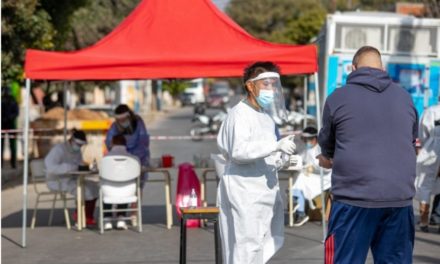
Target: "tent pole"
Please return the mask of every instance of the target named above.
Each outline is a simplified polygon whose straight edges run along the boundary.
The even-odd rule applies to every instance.
[[[308,93],[307,84],[308,78],[307,74],[304,78],[304,84],[303,99],[304,113],[303,126],[303,130],[306,126],[307,128],[307,117],[308,99]]]
[[[23,167],[24,165],[23,174],[23,198],[22,231],[22,247],[26,249],[26,238],[27,216],[27,201],[28,193],[27,195],[28,175],[28,169],[29,163],[28,159],[29,153],[28,149],[29,141],[29,107],[30,103],[29,101],[31,81],[30,79],[26,79],[26,85],[25,102],[24,100],[25,106],[25,115],[23,135],[24,137],[24,162]]]
[[[320,167],[320,173],[321,193],[322,213],[322,217],[323,239],[323,243],[325,242],[327,230],[326,225],[326,221],[325,217],[326,207],[324,189],[324,176],[323,169],[324,168]],[[315,90],[317,121],[317,125],[318,131],[320,130],[322,125],[321,122],[322,122],[321,117],[320,96],[318,73],[314,72],[315,86]]]
[[[64,125],[63,129],[64,143],[68,142],[67,141],[67,84],[66,80],[63,84],[63,98],[64,116]]]

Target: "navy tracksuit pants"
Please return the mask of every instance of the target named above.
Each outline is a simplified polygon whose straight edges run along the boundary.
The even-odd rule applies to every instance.
[[[328,230],[328,235],[325,242],[325,264],[364,264],[366,260],[369,248],[371,250],[375,264],[403,264],[412,263],[412,255],[415,235],[413,207],[411,206],[398,208],[394,207],[390,208],[364,208],[350,205],[337,201],[333,201],[331,209]]]

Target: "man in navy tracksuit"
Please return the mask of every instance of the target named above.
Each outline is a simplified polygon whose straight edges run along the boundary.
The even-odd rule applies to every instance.
[[[325,263],[346,263],[350,264],[365,263],[369,247],[371,250],[375,263],[412,263],[412,254],[414,242],[414,219],[412,201],[415,191],[414,185],[416,160],[415,143],[417,135],[417,113],[409,94],[402,88],[393,82],[383,69],[379,51],[373,47],[365,46],[358,50],[353,59],[353,71],[348,77],[346,86],[336,90],[326,101],[323,114],[323,126],[319,134],[319,143],[323,152],[318,158],[322,167],[332,168],[332,189],[333,201],[329,221],[328,236],[325,243]]]

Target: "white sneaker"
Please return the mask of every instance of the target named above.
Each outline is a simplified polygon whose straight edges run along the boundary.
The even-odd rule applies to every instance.
[[[104,225],[104,230],[111,230],[113,227],[111,222],[106,222]]]
[[[297,211],[300,206],[299,204],[294,202],[293,205],[292,213],[295,213]]]
[[[117,229],[126,230],[128,229],[126,222],[123,220],[118,220],[116,225]]]
[[[309,216],[308,216],[304,214],[305,215],[296,215],[295,220],[293,226],[298,227],[303,225],[309,220]]]

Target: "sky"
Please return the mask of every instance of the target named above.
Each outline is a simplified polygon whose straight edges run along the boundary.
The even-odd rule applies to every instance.
[[[214,4],[222,10],[224,10],[226,6],[229,1],[230,0],[212,0]]]

